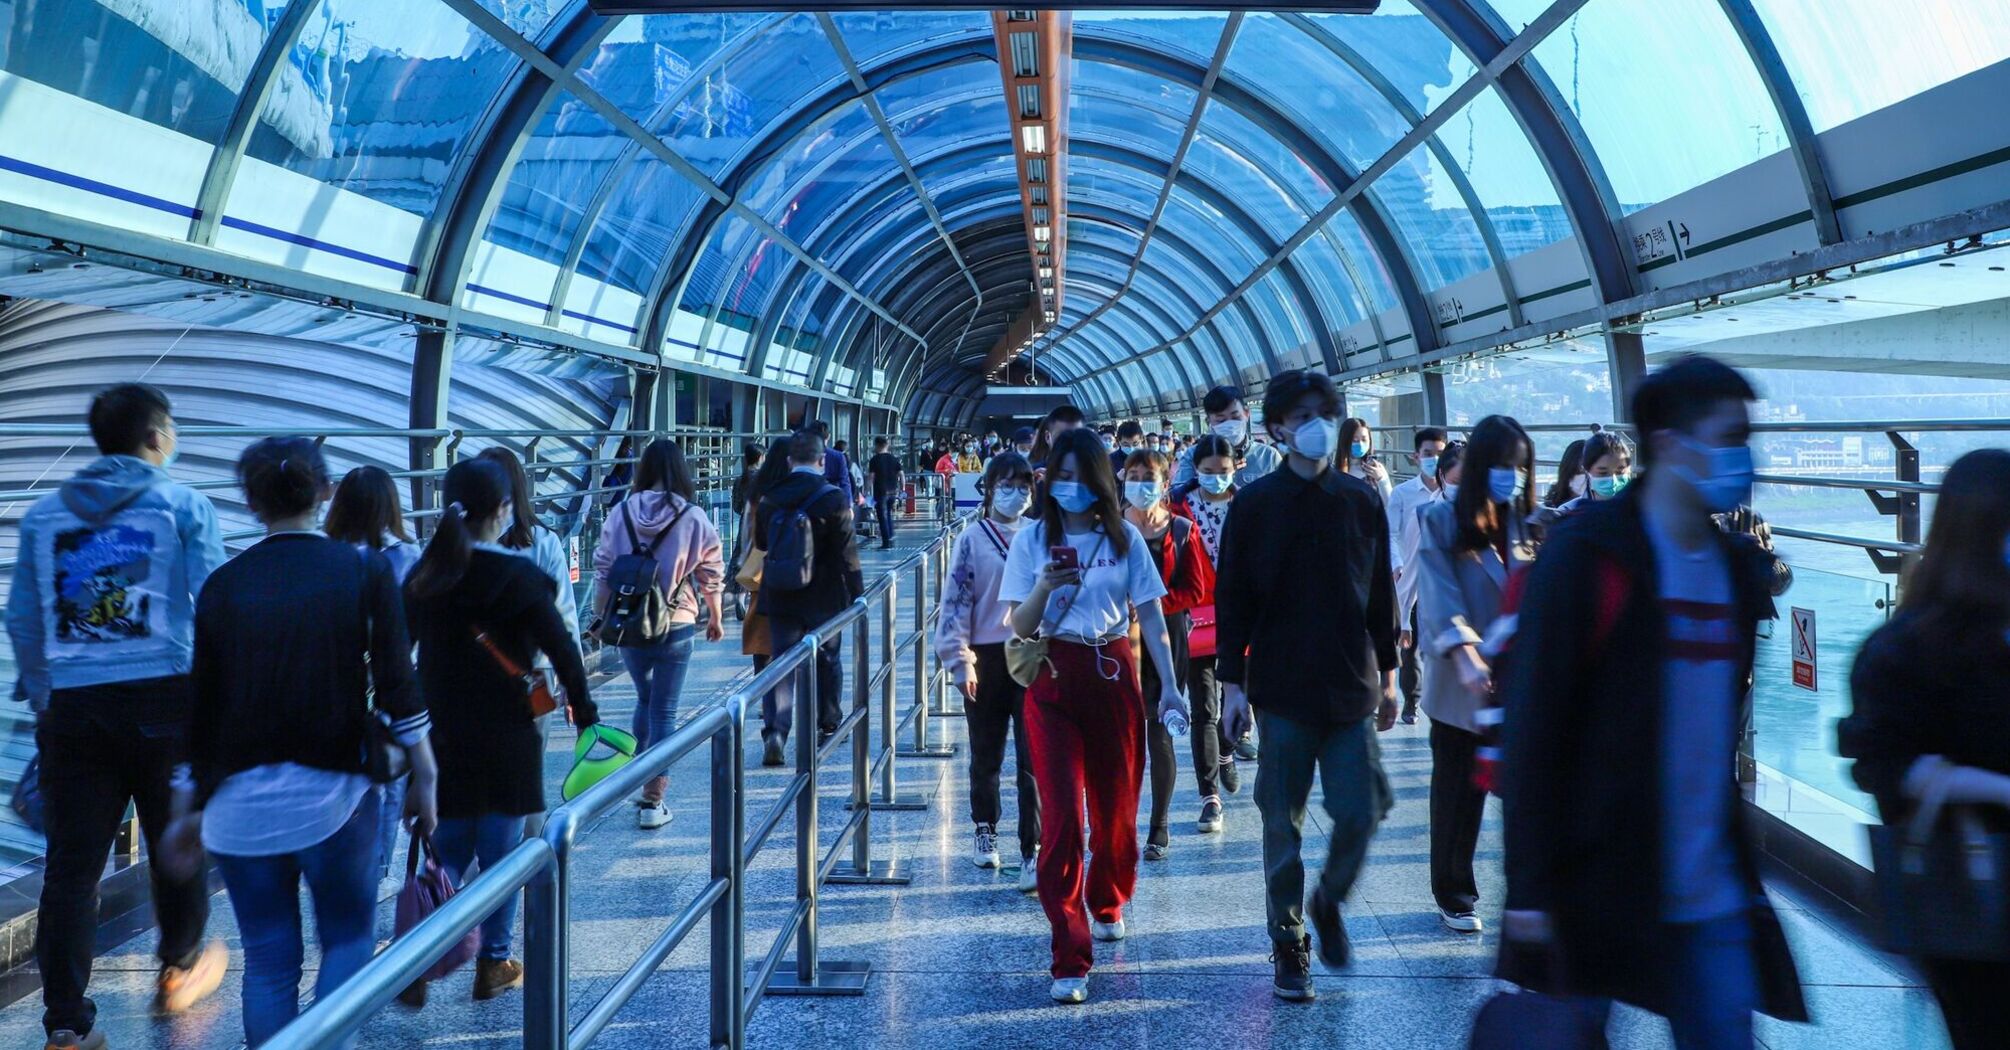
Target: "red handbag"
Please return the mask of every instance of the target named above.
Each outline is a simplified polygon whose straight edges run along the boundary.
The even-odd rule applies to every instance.
[[[1201,658],[1212,657],[1217,654],[1216,609],[1213,604],[1190,609],[1191,630],[1188,640],[1188,654],[1190,658]]]
[[[456,891],[450,878],[438,860],[429,838],[413,832],[408,849],[406,881],[397,898],[394,919],[394,936],[403,936],[452,898]],[[443,979],[476,956],[480,947],[480,929],[472,929],[419,977],[421,981]]]

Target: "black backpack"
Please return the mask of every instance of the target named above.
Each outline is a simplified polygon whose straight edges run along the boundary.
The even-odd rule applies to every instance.
[[[827,494],[840,491],[826,482],[794,509],[776,509],[770,516],[762,573],[762,587],[779,592],[794,592],[810,588],[814,577],[815,559],[815,537],[808,509]]]
[[[653,544],[644,545],[635,530],[629,505],[625,503],[615,511],[621,516],[631,544],[631,552],[617,557],[609,569],[608,594],[599,638],[605,644],[626,648],[644,648],[659,645],[670,635],[672,603],[670,593],[663,587],[653,550],[692,506],[686,501]]]

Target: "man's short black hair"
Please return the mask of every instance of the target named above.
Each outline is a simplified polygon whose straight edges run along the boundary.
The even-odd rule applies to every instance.
[[[1414,450],[1420,450],[1426,443],[1435,441],[1442,444],[1448,441],[1448,434],[1446,430],[1438,427],[1424,427],[1417,430],[1414,437]]]
[[[1647,375],[1641,382],[1632,399],[1633,421],[1639,436],[1638,451],[1642,464],[1652,460],[1652,443],[1648,437],[1656,431],[1671,429],[1686,431],[1727,401],[1746,403],[1758,400],[1757,391],[1743,375],[1717,359],[1702,354],[1688,354]]]
[[[1239,387],[1232,385],[1222,385],[1209,390],[1202,399],[1202,405],[1204,412],[1211,415],[1227,411],[1233,404],[1243,401],[1243,392]]]
[[[1142,438],[1144,434],[1142,424],[1136,419],[1124,421],[1116,430],[1116,436],[1119,441],[1131,438]]]
[[[1317,371],[1306,369],[1282,372],[1272,378],[1267,387],[1263,403],[1263,411],[1266,424],[1281,421],[1309,394],[1316,394],[1321,398],[1324,411],[1338,412],[1341,402],[1339,393],[1329,377]]]
[[[110,387],[98,393],[92,400],[88,415],[89,430],[100,453],[106,455],[133,455],[141,450],[152,432],[165,426],[171,418],[171,406],[167,397],[156,387],[140,383],[126,383]]]
[[[805,429],[795,432],[791,437],[789,447],[789,459],[791,464],[804,466],[821,464],[824,459],[824,443],[821,435],[813,429]]]
[[[823,420],[816,420],[809,423],[805,429],[814,433],[819,437],[828,440],[830,429],[828,422]]]
[[[1012,434],[1012,441],[1015,445],[1023,443],[1028,444],[1032,443],[1035,437],[1035,432],[1033,428],[1029,427],[1020,427]]]
[[[884,451],[890,447],[890,440],[886,437],[882,436],[876,438],[874,442],[875,450]]]

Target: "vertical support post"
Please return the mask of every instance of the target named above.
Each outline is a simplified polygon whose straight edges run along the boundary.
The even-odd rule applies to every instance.
[[[569,1028],[567,1006],[569,917],[566,885],[571,835],[569,824],[560,835],[546,837],[554,843],[551,866],[526,886],[525,930],[524,1043],[527,1050],[565,1050]]]
[[[1922,496],[1917,492],[1903,491],[1896,494],[1896,513],[1897,539],[1902,543],[1915,544],[1923,543]],[[1915,483],[1921,481],[1921,468],[1919,450],[1898,432],[1890,431],[1885,434],[1895,449],[1895,476],[1897,481]],[[1912,566],[1919,558],[1914,554],[1902,554],[1901,567],[1895,586],[1901,588]],[[1902,600],[1902,593],[1895,593],[1894,597]]]
[[[1612,391],[1614,421],[1621,423],[1631,422],[1631,404],[1633,395],[1646,373],[1643,336],[1637,332],[1609,332],[1606,337],[1609,375]]]
[[[821,857],[818,808],[818,754],[819,704],[816,663],[821,638],[812,631],[797,645],[808,649],[802,664],[791,672],[807,684],[797,686],[793,725],[797,762],[796,776],[805,780],[797,801],[796,867],[797,901],[804,915],[796,931],[796,959],[793,967],[778,969],[766,993],[770,995],[862,995],[870,966],[863,961],[831,962],[818,959],[819,890],[816,873]]]
[[[1449,412],[1444,373],[1425,369],[1420,375],[1424,404],[1425,424],[1444,428],[1449,423]]]
[[[914,624],[917,637],[914,655],[914,712],[911,747],[898,753],[900,757],[947,759],[957,754],[954,746],[937,747],[928,743],[931,713],[937,709],[937,681],[929,672],[930,648],[927,644],[930,610],[939,607],[942,570],[937,557],[939,550],[924,551],[915,568]],[[936,573],[932,591],[929,578],[931,569]]]
[[[741,1050],[744,1038],[741,1025],[744,992],[740,910],[742,902],[740,785],[744,760],[740,720],[737,716],[712,736],[711,835],[711,878],[726,880],[728,889],[710,909],[710,1047]],[[728,711],[744,700],[737,698],[728,702]]]
[[[852,858],[849,866],[836,866],[825,882],[833,884],[907,885],[912,879],[901,871],[893,860],[873,861],[871,854],[872,813],[885,808],[872,794],[871,778],[873,755],[871,744],[872,700],[870,681],[873,671],[870,643],[872,628],[870,604],[863,598],[857,603],[865,607],[856,623],[854,673],[852,688],[852,707],[862,715],[852,738],[853,775],[851,800],[847,807],[861,814],[852,839]],[[886,644],[881,649],[881,662],[891,668],[893,655],[892,645]]]

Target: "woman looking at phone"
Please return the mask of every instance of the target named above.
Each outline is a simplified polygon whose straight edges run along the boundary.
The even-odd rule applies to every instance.
[[[1017,639],[1045,639],[1047,651],[1026,695],[1025,716],[1040,804],[1039,896],[1052,928],[1052,997],[1063,1003],[1085,1002],[1094,939],[1118,941],[1126,935],[1122,912],[1134,888],[1139,853],[1136,822],[1144,762],[1147,713],[1128,636],[1133,608],[1161,688],[1152,717],[1187,719],[1159,599],[1168,593],[1141,533],[1125,520],[1107,452],[1093,431],[1076,428],[1058,436],[1049,456],[1035,521],[1014,536],[999,593]],[[1084,914],[1083,800],[1086,795],[1093,860],[1085,876],[1088,914]]]

